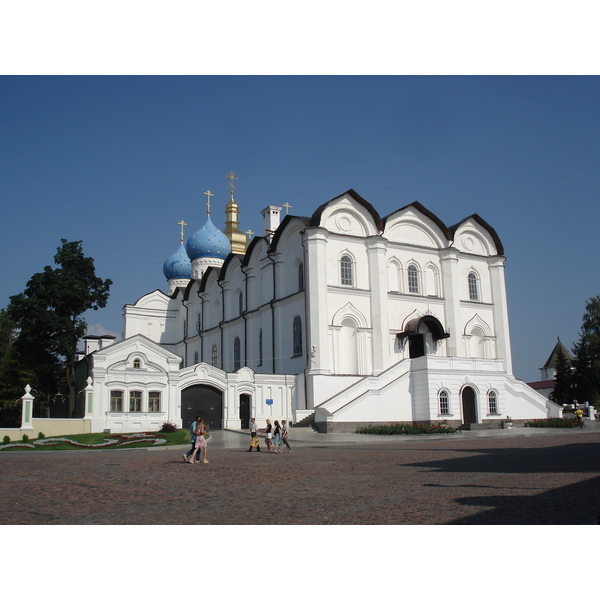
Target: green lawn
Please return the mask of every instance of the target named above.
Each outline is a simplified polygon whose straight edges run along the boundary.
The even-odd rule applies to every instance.
[[[113,434],[97,433],[59,436],[45,438],[40,440],[31,438],[26,444],[33,447],[24,446],[25,442],[13,440],[8,444],[0,443],[0,452],[27,451],[82,450],[105,449],[138,448],[157,446],[166,446],[186,444],[189,442],[189,430],[180,429],[172,433],[147,432],[145,433]],[[75,443],[69,443],[66,439]]]

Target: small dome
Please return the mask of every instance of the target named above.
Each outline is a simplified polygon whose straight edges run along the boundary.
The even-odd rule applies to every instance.
[[[204,226],[191,236],[188,240],[186,246],[187,254],[190,260],[203,257],[213,257],[225,259],[231,251],[231,245],[226,235],[216,228],[208,216]]]
[[[182,242],[180,248],[166,260],[163,266],[163,272],[167,280],[183,278],[191,278],[191,263]]]

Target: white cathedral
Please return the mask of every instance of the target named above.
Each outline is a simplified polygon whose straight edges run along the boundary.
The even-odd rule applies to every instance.
[[[309,217],[282,215],[280,206],[269,206],[262,211],[264,234],[250,239],[238,229],[238,209],[232,184],[225,228],[220,232],[210,219],[210,191],[206,223],[184,243],[182,221],[181,246],[163,265],[169,291],[156,290],[125,306],[123,340],[116,343],[112,336],[87,336],[85,355],[78,364],[79,382],[87,378],[85,414],[93,431],[157,431],[166,420],[186,428],[197,415],[204,416],[211,429],[246,429],[252,416],[263,427],[267,418],[312,425],[322,432],[354,432],[360,425],[380,423],[447,423],[456,426],[498,425],[509,416],[514,421],[560,415],[561,408],[513,376],[504,270],[504,248],[494,229],[475,213],[450,227],[416,201],[382,218],[373,206],[352,189],[320,205]]]

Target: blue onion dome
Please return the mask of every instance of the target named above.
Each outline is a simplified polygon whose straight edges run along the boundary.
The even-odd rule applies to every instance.
[[[222,258],[223,260],[231,253],[231,245],[229,240],[224,233],[217,229],[208,215],[206,222],[201,229],[200,229],[189,238],[186,245],[187,254],[190,260],[205,257]]]
[[[191,266],[191,262],[182,243],[181,243],[180,248],[166,260],[163,266],[163,272],[167,280],[183,278],[191,278],[192,269]]]

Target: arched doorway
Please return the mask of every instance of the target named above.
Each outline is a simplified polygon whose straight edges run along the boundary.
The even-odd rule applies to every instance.
[[[466,425],[473,423],[477,423],[476,406],[476,396],[475,391],[472,387],[466,386],[462,391],[461,398],[462,396],[462,412],[463,424]]]
[[[210,430],[220,430],[222,427],[223,403],[223,395],[221,391],[213,387],[205,385],[195,385],[184,389],[181,393],[181,416],[184,428],[189,428],[192,421],[198,416],[203,417]]]
[[[247,394],[241,394],[239,398],[239,418],[240,416],[241,429],[245,430],[249,429],[250,423],[251,401],[251,396]]]

